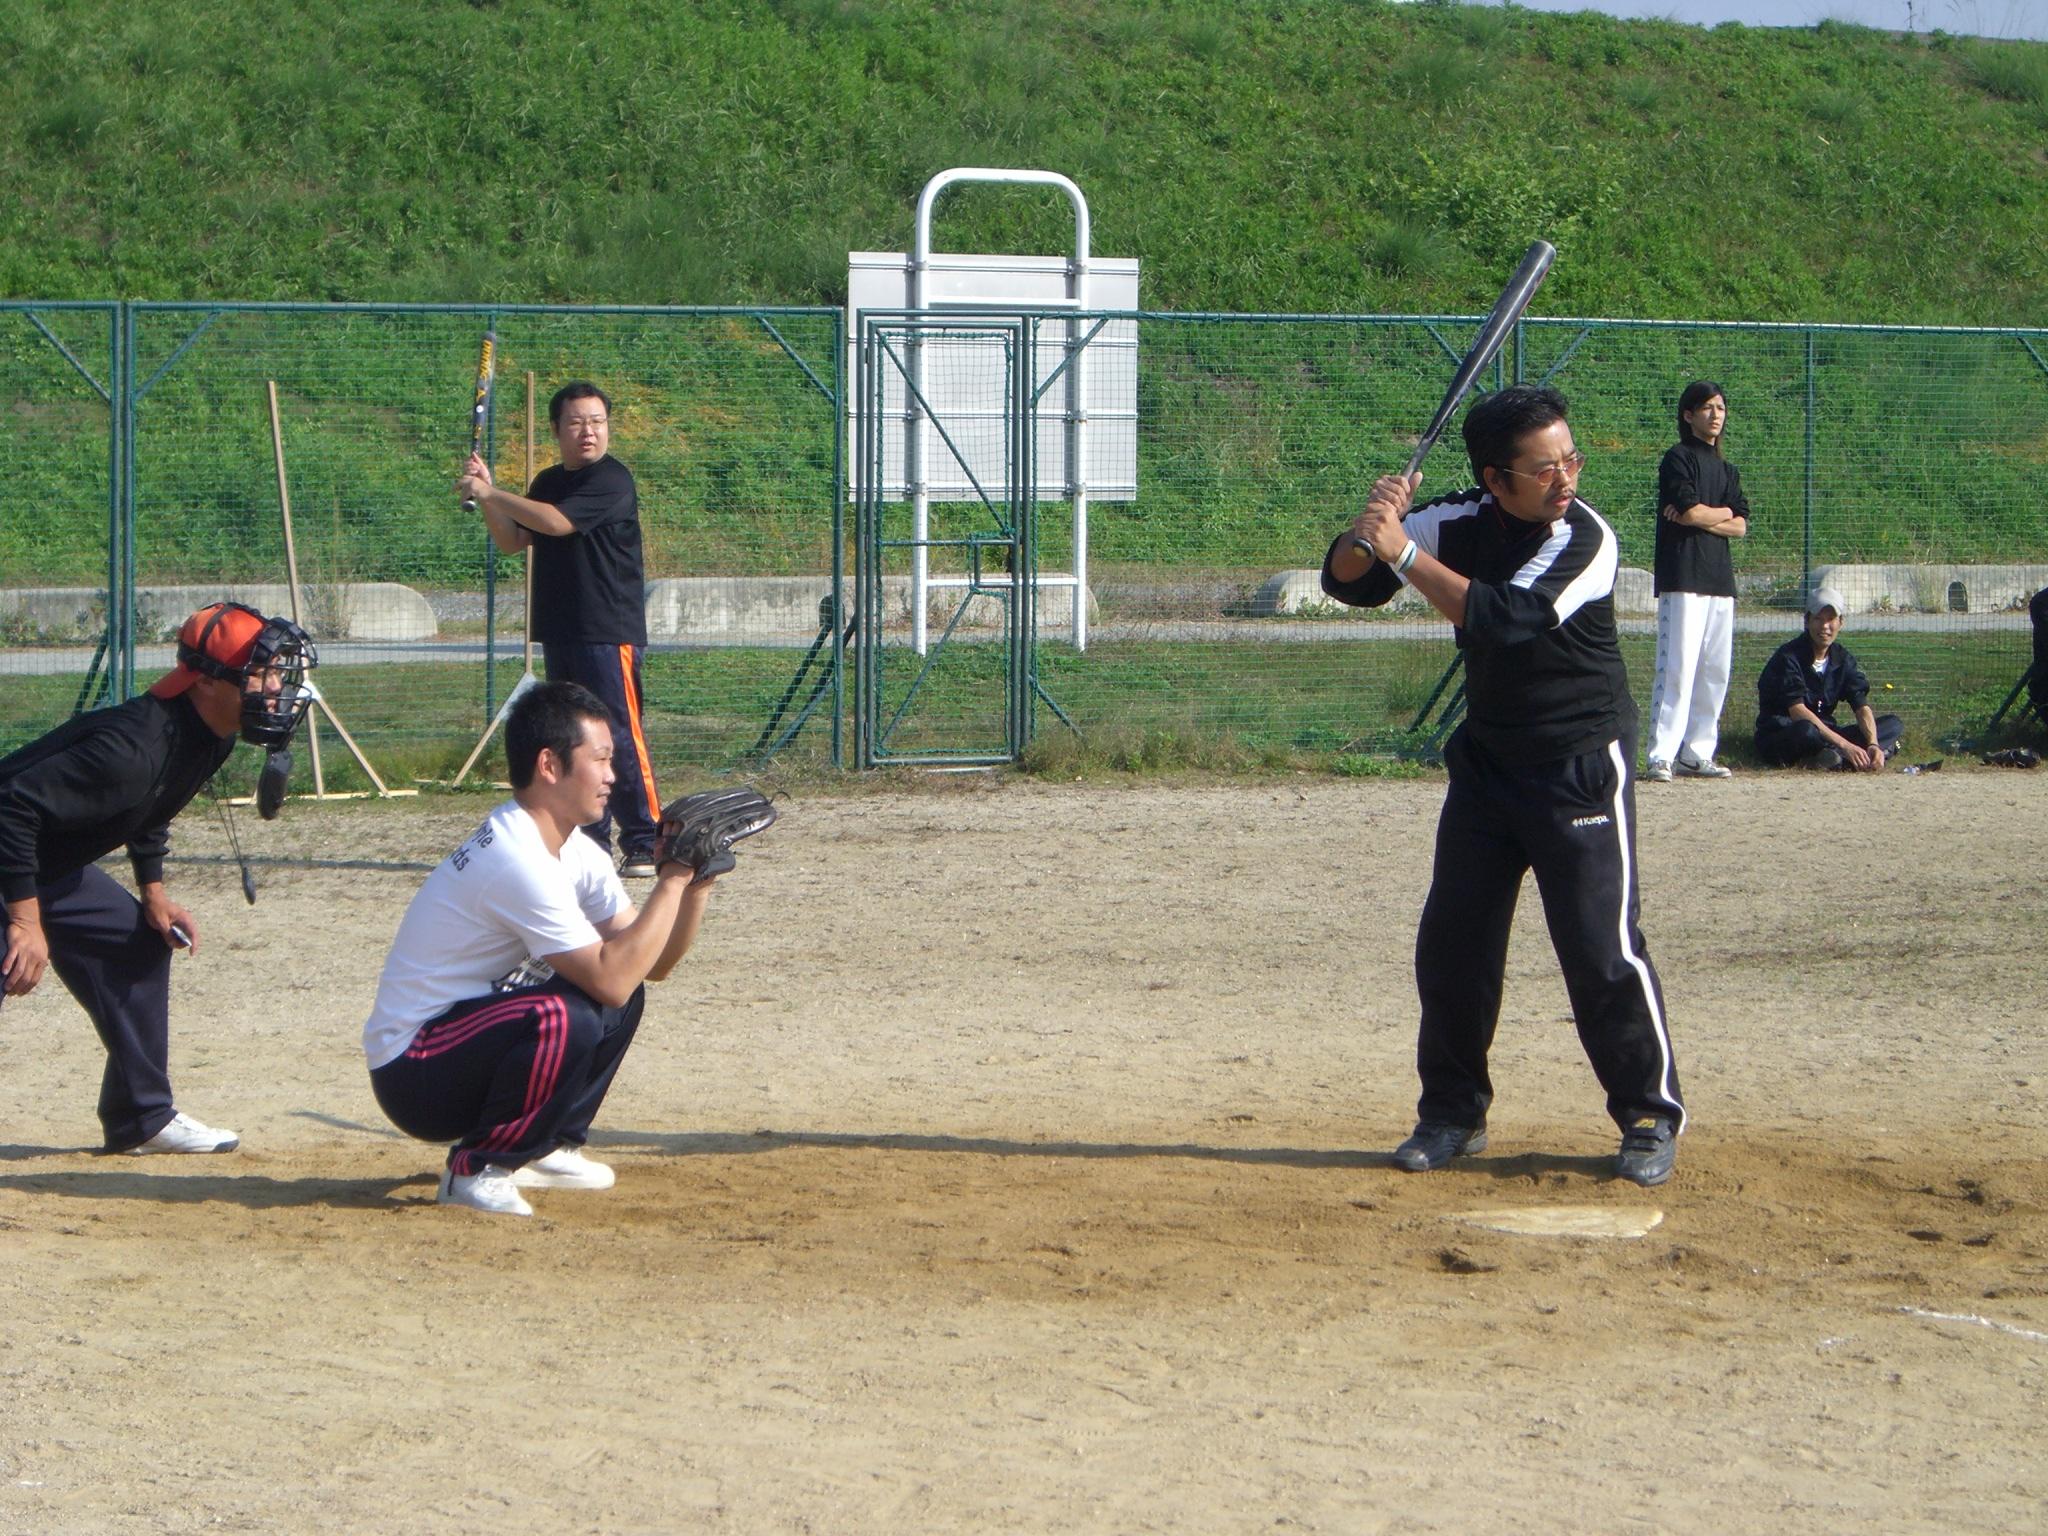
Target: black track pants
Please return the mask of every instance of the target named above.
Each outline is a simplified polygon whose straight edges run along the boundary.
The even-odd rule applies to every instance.
[[[1510,765],[1491,757],[1460,728],[1446,746],[1449,786],[1438,829],[1433,878],[1418,932],[1420,1121],[1483,1126],[1493,1096],[1487,1060],[1498,1020],[1509,934],[1523,875],[1533,868],[1584,1049],[1607,1095],[1607,1112],[1621,1126],[1646,1113],[1685,1120],[1659,983],[1639,927],[1631,744],[1616,742],[1578,756],[1536,765]]]
[[[605,816],[582,829],[610,852],[612,823],[617,823],[620,852],[632,858],[651,854],[658,829],[661,806],[643,724],[643,649],[629,644],[549,643],[541,647],[549,682],[572,681],[587,687],[605,703],[612,723],[614,783]]]
[[[150,1139],[173,1118],[174,1109],[168,1073],[169,991],[172,949],[146,922],[139,901],[101,868],[90,865],[38,886],[41,921],[49,945],[51,970],[87,1013],[108,1053],[97,1106],[108,1150],[124,1150]]]
[[[1820,729],[1809,722],[1788,716],[1759,717],[1755,732],[1755,747],[1758,757],[1765,763],[1776,766],[1794,765],[1833,745]],[[1903,736],[1903,721],[1895,713],[1874,716],[1878,732],[1878,744],[1888,757],[1896,750]],[[1860,745],[1866,745],[1860,724],[1853,720],[1835,727],[1837,732]]]
[[[619,1008],[602,1005],[560,977],[544,984],[458,1002],[422,1027],[404,1054],[370,1073],[374,1095],[391,1121],[414,1138],[454,1142],[448,1162],[456,1174],[469,1177],[490,1163],[511,1171],[565,1144],[581,1147],[640,1023],[645,997],[644,986]]]

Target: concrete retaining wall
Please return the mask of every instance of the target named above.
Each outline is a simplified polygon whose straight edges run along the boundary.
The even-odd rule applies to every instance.
[[[1849,614],[1888,611],[1952,613],[1988,613],[2022,610],[2033,593],[2048,585],[2048,565],[1835,564],[1816,567],[1814,586],[1832,586],[1839,591]]]
[[[711,643],[813,636],[821,626],[821,601],[831,593],[830,577],[823,576],[658,578],[647,582],[646,614],[650,640]],[[1038,595],[1038,624],[1041,632],[1073,623],[1074,588],[1070,573],[1043,572]],[[912,586],[908,575],[883,577],[884,618],[890,625],[909,622]],[[927,592],[928,621],[935,630],[946,624],[962,599],[961,587],[932,585]],[[983,629],[999,627],[1005,603],[995,597],[977,596],[969,600],[961,627]],[[1098,614],[1098,605],[1090,593],[1088,611],[1091,622]]]
[[[397,582],[302,586],[301,620],[316,640],[416,641],[435,638],[438,626],[425,596]],[[282,583],[144,587],[136,592],[136,632],[141,640],[172,639],[190,613],[221,600],[240,602],[269,615],[289,616],[291,609],[290,589]],[[15,627],[31,626],[54,640],[94,640],[106,629],[105,592],[95,588],[31,588],[0,590],[0,622]]]
[[[1253,598],[1252,611],[1254,617],[1278,617],[1329,606],[1333,602],[1321,591],[1319,568],[1278,572],[1261,586]],[[1614,592],[1616,612],[1626,614],[1650,614],[1656,609],[1651,572],[1626,566],[1618,571]],[[1383,610],[1396,612],[1428,610],[1429,604],[1411,587],[1405,587]]]

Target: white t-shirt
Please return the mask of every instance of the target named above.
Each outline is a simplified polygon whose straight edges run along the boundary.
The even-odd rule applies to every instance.
[[[594,925],[624,910],[630,903],[611,861],[592,838],[572,832],[559,856],[551,856],[532,817],[515,800],[502,803],[426,880],[404,914],[383,969],[362,1040],[370,1068],[382,1067],[403,1053],[421,1026],[461,1000],[482,997],[531,959],[581,949],[600,940]]]

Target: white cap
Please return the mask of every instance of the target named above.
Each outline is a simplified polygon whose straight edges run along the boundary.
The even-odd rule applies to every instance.
[[[1809,615],[1817,615],[1825,608],[1831,608],[1841,617],[1846,611],[1843,597],[1838,590],[1830,586],[1819,586],[1807,598],[1806,611]]]

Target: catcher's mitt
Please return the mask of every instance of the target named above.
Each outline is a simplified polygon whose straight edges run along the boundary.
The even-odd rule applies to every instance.
[[[655,850],[655,864],[680,863],[694,870],[693,884],[731,870],[737,865],[732,845],[773,825],[778,814],[770,801],[754,788],[738,787],[696,793],[673,801],[663,809]]]

